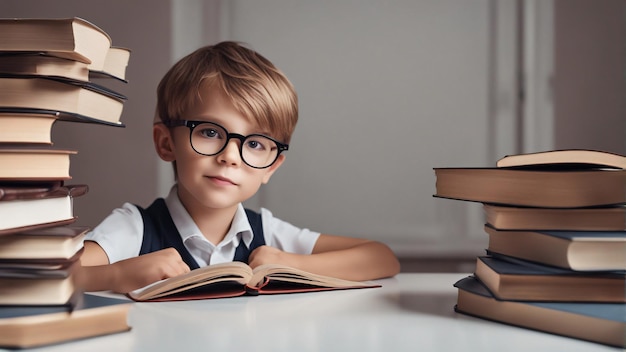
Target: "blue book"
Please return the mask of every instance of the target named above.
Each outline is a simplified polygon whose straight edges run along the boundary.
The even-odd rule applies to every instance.
[[[74,308],[66,306],[39,306],[35,307],[23,306],[6,306],[0,307],[0,347],[11,348],[27,348],[115,333],[130,330],[127,320],[128,312],[132,302],[126,299],[105,297],[84,293],[82,298]]]
[[[546,302],[510,301],[496,299],[492,294],[477,278],[471,276],[460,280],[453,285],[458,288],[457,304],[454,308],[457,312],[476,317],[493,321],[540,331],[574,338],[622,348],[626,348],[626,303],[592,303]]]
[[[482,256],[477,258],[475,274],[493,294],[496,298],[508,300],[549,301],[604,302],[626,303],[626,273],[622,271],[592,272],[581,272],[543,265],[500,255],[493,256]]]
[[[489,237],[488,251],[520,259],[577,271],[597,271],[626,270],[626,231],[534,231],[498,230],[486,224],[484,228]]]

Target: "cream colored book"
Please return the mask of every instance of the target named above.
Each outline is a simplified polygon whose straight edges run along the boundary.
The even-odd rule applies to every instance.
[[[5,186],[0,186],[0,230],[0,237],[35,229],[69,224],[75,221],[73,206],[73,198],[81,196],[87,193],[88,189],[87,185],[60,185],[60,180],[57,184],[37,186],[13,186],[9,184]]]
[[[49,55],[42,53],[22,53],[18,54],[0,54],[0,73],[23,75],[58,76],[77,80],[85,82],[89,80],[89,71],[87,63]]]
[[[45,19],[41,18],[10,18],[0,19],[0,51],[11,52],[44,52],[89,64],[90,69],[102,71],[108,51],[112,44],[111,39],[108,34],[98,27],[82,18],[75,17],[71,18]]]
[[[559,165],[568,164],[575,166],[609,167],[610,168],[626,169],[626,156],[608,152],[595,150],[573,149],[566,149],[564,150],[553,150],[541,152],[512,155],[506,156],[497,161],[497,167],[512,167],[546,165]]]
[[[9,181],[34,181],[65,180],[70,179],[70,156],[78,153],[72,150],[37,148],[16,148],[8,147],[6,148],[0,148],[0,180]]]
[[[130,49],[121,47],[117,47],[113,46],[109,50],[106,56],[102,71],[91,70],[90,73],[92,76],[99,77],[113,77],[126,82],[126,71],[130,58]]]
[[[113,124],[121,124],[120,120],[123,109],[125,97],[98,85],[88,83],[80,85],[73,82],[41,77],[0,77],[0,107],[13,109],[18,113],[20,108],[26,112],[36,109],[50,110],[85,116],[89,118]]]
[[[577,271],[626,271],[626,231],[544,231],[522,230],[498,230],[486,225],[484,228],[489,237],[488,251],[520,259]]]
[[[0,143],[20,143],[52,144],[51,136],[53,124],[58,120],[58,114],[18,113],[10,113],[0,112]]]
[[[22,261],[33,260],[68,260],[78,253],[83,247],[83,241],[89,228],[87,227],[69,225],[71,226],[55,226],[47,228],[23,231],[9,235],[0,235],[0,260]]]

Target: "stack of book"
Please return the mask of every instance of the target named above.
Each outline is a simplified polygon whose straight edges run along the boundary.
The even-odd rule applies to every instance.
[[[460,313],[504,323],[619,347],[626,346],[626,156],[591,150],[555,150],[544,152],[506,156],[498,161],[494,168],[435,168],[436,180],[436,197],[483,203],[486,221],[484,229],[489,238],[486,256],[478,257],[474,274],[456,283],[458,294],[456,309]]]
[[[83,184],[65,184],[70,178],[70,157],[77,151],[54,148],[52,144],[52,129],[57,121],[83,122],[124,127],[120,120],[125,96],[93,82],[92,78],[112,77],[125,82],[125,70],[131,53],[128,49],[113,47],[110,37],[98,27],[80,18],[62,19],[0,19],[0,346],[17,348],[30,347],[128,330],[127,317],[128,301],[84,294],[76,280],[83,248],[83,241],[88,228],[74,225],[73,199],[85,194],[89,188]]]

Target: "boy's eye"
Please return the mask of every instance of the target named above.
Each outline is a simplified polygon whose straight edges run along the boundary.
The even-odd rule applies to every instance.
[[[206,138],[221,138],[219,131],[213,128],[204,128],[199,131],[199,133],[200,135]]]
[[[260,151],[261,150],[265,150],[266,148],[266,147],[261,141],[257,140],[247,140],[246,143],[247,148]]]

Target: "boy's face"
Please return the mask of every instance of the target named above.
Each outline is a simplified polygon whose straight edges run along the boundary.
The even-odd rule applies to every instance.
[[[204,210],[233,208],[254,195],[262,184],[267,183],[272,175],[284,161],[284,155],[280,155],[274,164],[264,169],[255,169],[245,164],[241,159],[239,147],[241,141],[232,138],[221,152],[212,156],[199,155],[190,145],[190,129],[184,126],[171,128],[171,132],[161,123],[155,126],[155,139],[157,151],[163,160],[176,162],[179,197],[191,215]],[[268,135],[268,131],[262,129],[236,110],[222,90],[215,86],[203,85],[201,91],[202,100],[198,102],[181,117],[186,120],[208,121],[221,125],[231,133],[237,133],[245,136],[256,133]]]

